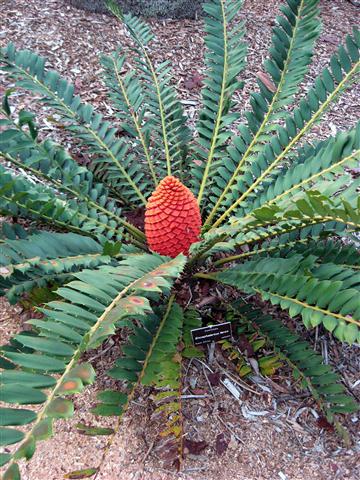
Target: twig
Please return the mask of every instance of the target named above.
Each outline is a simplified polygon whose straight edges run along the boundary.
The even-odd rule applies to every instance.
[[[112,342],[108,347],[100,351],[100,352],[93,356],[88,360],[90,363],[94,360],[102,356],[110,350],[114,346],[114,342]]]
[[[215,396],[211,383],[208,378],[204,365],[202,366],[203,368],[203,372],[205,377],[208,384],[213,397],[215,398]]]
[[[317,345],[319,338],[319,330],[318,326],[316,326],[315,331],[314,348],[313,348],[315,352],[317,349]]]
[[[190,399],[194,399],[210,397],[210,395],[206,394],[199,394],[197,395],[181,395],[181,399],[183,400]]]
[[[208,467],[204,467],[206,466],[202,467],[198,467],[188,468],[182,471],[183,474],[187,474],[192,472],[201,471],[207,470]]]
[[[191,365],[193,361],[193,358],[191,358],[189,362],[185,373],[184,378],[186,378]]]
[[[243,381],[241,379],[237,379],[235,378],[224,369],[220,366],[219,367],[220,369],[225,376],[226,376],[235,383],[239,385],[240,387],[245,389],[257,395],[262,395],[262,392],[257,392],[259,391],[254,390],[250,387]]]
[[[190,297],[186,304],[185,310],[186,309],[189,307],[189,306],[191,302],[193,297],[192,290],[190,286],[190,284],[188,288],[189,288]]]
[[[211,372],[209,373],[214,373],[214,372],[206,363],[201,360],[197,358],[194,358],[195,361],[200,363],[202,365],[208,370]]]
[[[216,417],[223,425],[234,437],[237,440],[244,445],[245,445],[245,442],[237,435],[236,434],[221,418],[220,416],[216,415]]]
[[[322,355],[324,359],[324,364],[328,364],[329,363],[328,352],[328,348],[326,339],[325,338],[321,340],[322,351]]]
[[[155,444],[155,440],[153,440],[147,450],[142,460],[141,464],[144,465],[153,448]]]

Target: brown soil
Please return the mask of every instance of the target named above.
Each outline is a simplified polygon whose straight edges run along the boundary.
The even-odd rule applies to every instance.
[[[284,370],[261,385],[256,377],[241,388],[241,397],[238,401],[221,385],[209,388],[202,366],[193,362],[184,373],[184,395],[197,391],[204,397],[184,399],[184,413],[186,439],[206,442],[207,446],[200,454],[188,453],[180,474],[163,467],[156,449],[159,424],[151,416],[153,408],[150,393],[147,389],[139,391],[101,465],[97,480],[168,480],[178,478],[197,480],[227,480],[231,478],[245,480],[323,480],[328,479],[354,480],[360,477],[360,419],[357,413],[345,420],[353,442],[350,447],[345,447],[336,435],[317,419],[318,412],[312,400],[298,392],[288,372]],[[86,13],[67,6],[60,0],[37,1],[33,0],[2,0],[0,46],[11,40],[19,47],[33,49],[49,58],[50,64],[74,82],[83,99],[92,102],[108,115],[112,113],[105,96],[105,89],[99,82],[98,53],[111,51],[119,42],[128,46],[128,40],[121,26],[113,19],[106,16]],[[40,443],[31,462],[21,466],[23,480],[61,480],[66,472],[100,465],[109,437],[87,437],[78,433],[75,426],[78,422],[114,427],[116,420],[94,417],[87,412],[95,402],[97,390],[111,387],[112,383],[103,373],[119,353],[118,341],[111,340],[90,358],[98,373],[97,383],[75,399],[76,413],[71,421],[58,421],[53,440]],[[202,72],[203,35],[201,21],[190,20],[172,21],[150,21],[158,37],[153,46],[155,58],[171,59],[178,88],[191,119],[200,102],[198,74]],[[241,16],[247,22],[247,40],[249,44],[249,67],[243,77],[248,81],[244,91],[246,95],[253,86],[255,75],[261,68],[271,36],[271,28],[280,3],[276,0],[263,1],[247,0]],[[323,66],[337,45],[352,28],[360,10],[345,0],[322,0],[321,7],[324,29],[317,46],[314,66],[303,87],[308,87],[311,76]],[[324,341],[328,345],[329,359],[341,373],[350,391],[359,397],[359,348],[342,346],[324,334],[313,346],[320,351]],[[316,127],[315,135],[324,135],[354,124],[358,117],[360,96],[356,86],[328,114],[322,127]],[[10,336],[21,329],[23,318],[18,307],[10,307],[4,300],[0,300],[0,321],[1,343],[6,343]],[[58,134],[44,111],[40,116],[47,121],[42,135]],[[223,433],[227,447],[221,455],[215,441]],[[16,99],[19,106],[33,107],[27,96],[22,96]],[[222,363],[223,357],[217,351],[216,362]]]

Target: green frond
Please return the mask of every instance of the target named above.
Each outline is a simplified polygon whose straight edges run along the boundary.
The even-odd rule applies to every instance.
[[[262,192],[257,191],[256,196],[251,200],[248,208],[245,204],[241,211],[245,214],[261,206],[274,204],[287,197],[286,201],[291,201],[291,197],[306,189],[316,188],[319,183],[333,179],[344,173],[345,168],[351,168],[356,166],[360,159],[360,123],[358,123],[357,128],[348,133],[340,133],[335,137],[319,143],[310,153],[308,148],[306,156],[301,155],[291,160],[290,166],[286,169],[280,170],[277,176],[273,178],[271,182],[267,184]]]
[[[304,250],[309,251],[313,246],[318,245],[320,240],[329,236],[341,235],[347,227],[343,224],[335,222],[325,222],[300,228],[291,226],[289,230],[281,233],[278,229],[260,228],[252,230],[250,232],[239,235],[235,242],[228,242],[233,249],[238,248],[245,245],[249,248],[245,252],[223,258],[213,263],[217,266],[231,262],[246,259],[250,257],[283,256],[287,253],[296,252],[302,253]],[[210,250],[206,253],[210,255],[214,252]],[[331,244],[332,240],[328,240],[326,245]],[[216,245],[221,247],[221,243]]]
[[[164,413],[166,425],[164,430],[160,435],[167,438],[167,442],[172,442],[176,444],[176,458],[180,458],[182,450],[182,422],[180,410],[181,382],[181,365],[176,358],[177,346],[180,340],[183,315],[181,307],[173,302],[175,297],[171,296],[166,308],[156,311],[156,314],[152,314],[140,319],[141,327],[130,325],[132,332],[126,344],[122,348],[123,356],[117,359],[114,367],[107,373],[113,378],[124,381],[126,385],[126,393],[113,390],[100,392],[97,398],[101,401],[92,409],[92,413],[103,416],[117,416],[119,417],[114,433],[119,430],[122,417],[127,410],[137,388],[140,384],[153,386],[162,391],[155,396],[155,401],[162,403],[156,408],[156,413]]]
[[[15,166],[21,168],[52,185],[56,188],[71,194],[83,197],[91,197],[93,201],[100,197],[103,203],[110,210],[114,210],[114,207],[106,204],[107,199],[102,197],[107,197],[109,193],[108,189],[102,184],[95,181],[93,174],[84,166],[80,166],[69,154],[65,149],[50,140],[40,141],[37,137],[33,137],[30,132],[23,128],[23,124],[19,120],[17,123],[13,117],[0,107],[0,113],[5,117],[0,119],[2,127],[5,127],[0,134],[0,154]],[[22,110],[19,113],[19,119],[22,114],[31,115],[34,120],[34,115],[29,112]],[[118,209],[119,214],[122,211]]]
[[[315,352],[312,347],[297,334],[290,330],[278,320],[270,315],[264,315],[262,311],[240,301],[235,307],[237,312],[245,321],[250,323],[261,332],[279,355],[281,359],[287,363],[292,368],[294,377],[300,380],[300,386],[305,389],[308,389],[329,421],[337,426],[336,413],[350,413],[358,410],[358,406],[352,397],[346,393],[345,387],[341,384],[341,377],[333,371],[330,365],[324,364],[322,356]]]
[[[329,262],[356,270],[360,270],[360,260],[357,248],[351,244],[345,244],[341,234],[343,233],[340,228],[336,233],[339,237],[337,240],[326,237],[334,236],[335,232],[332,228],[332,222],[331,224],[317,225],[288,233],[254,246],[253,250],[222,259],[214,263],[215,266],[237,260],[253,257],[263,257],[267,256],[284,258],[295,253],[303,255],[313,255],[319,258],[321,263]]]
[[[342,240],[328,239],[322,242],[314,241],[312,240],[308,245],[302,244],[298,244],[294,247],[294,251],[303,255],[304,253],[314,255],[319,258],[320,258],[322,263],[330,262],[336,265],[342,265],[356,270],[360,270],[360,258],[358,250],[355,245],[350,243],[344,244]],[[290,253],[289,249],[283,253]]]
[[[188,147],[191,137],[190,131],[186,125],[186,118],[183,111],[183,108],[177,97],[176,91],[171,84],[171,78],[168,74],[169,66],[168,60],[155,66],[150,67],[150,60],[149,56],[144,64],[140,56],[135,58],[139,66],[138,69],[144,74],[142,79],[146,87],[147,99],[147,103],[152,123],[152,137],[155,147],[155,156],[160,159],[156,162],[156,169],[160,178],[162,178],[167,175],[174,175],[179,177],[183,181],[188,178],[189,159],[188,156]]]
[[[354,289],[360,291],[360,274],[357,269],[353,269],[351,265],[346,265],[336,264],[330,261],[325,263],[321,262],[312,272],[314,276],[320,280],[325,280],[336,283],[336,282],[341,281],[344,288],[349,289]],[[360,259],[356,258],[356,265],[357,267]],[[304,252],[307,254],[309,252]],[[360,300],[359,303],[360,306]]]
[[[6,241],[7,240],[25,239],[28,235],[29,232],[24,229],[20,224],[16,223],[11,224],[6,221],[2,221],[0,224],[0,245]]]
[[[154,386],[157,392],[154,396],[154,400],[156,407],[154,415],[160,415],[163,419],[163,428],[159,435],[162,437],[162,444],[166,443],[166,451],[175,451],[170,462],[180,464],[182,459],[182,453],[183,431],[181,405],[181,356],[177,349],[181,337],[183,322],[183,312],[181,308],[178,304],[174,303],[167,310],[161,320],[152,351],[147,364],[142,380],[142,384]],[[158,445],[158,449],[162,448]]]
[[[318,186],[323,192],[314,189],[305,191],[293,199],[289,205],[285,199],[279,204],[266,205],[255,210],[249,215],[239,221],[248,229],[250,225],[252,217],[256,219],[254,223],[255,226],[261,222],[262,226],[287,219],[298,219],[305,222],[315,220],[320,222],[333,221],[342,222],[356,229],[360,229],[360,199],[358,193],[360,182],[358,181],[351,182],[351,177],[347,175],[328,182],[323,182]],[[346,188],[337,196],[333,196],[329,198],[328,194],[333,194],[338,192],[340,188]],[[236,220],[233,225],[237,224]]]
[[[233,104],[232,96],[243,84],[236,79],[245,65],[246,46],[243,41],[244,31],[243,24],[234,20],[242,4],[242,0],[209,0],[204,6],[205,14],[205,44],[207,48],[205,55],[205,63],[207,67],[207,74],[202,91],[202,107],[196,129],[199,136],[193,149],[193,159],[191,171],[193,192],[197,193],[199,205],[215,188],[216,176],[223,162],[223,158],[227,141],[231,135],[229,128],[234,121],[239,118],[239,114],[232,111]]]
[[[320,23],[318,17],[318,0],[291,0],[281,7],[283,16],[277,16],[277,24],[273,29],[272,44],[270,50],[270,58],[265,61],[264,69],[269,79],[256,78],[261,92],[251,94],[251,104],[252,110],[245,113],[249,125],[240,124],[238,137],[232,138],[233,145],[227,149],[230,158],[226,158],[222,168],[213,200],[214,207],[205,223],[210,225],[220,206],[222,209],[231,205],[230,196],[234,197],[233,188],[235,184],[243,186],[242,182],[238,182],[238,178],[242,179],[245,169],[256,175],[258,170],[254,167],[252,172],[251,167],[255,164],[256,157],[263,151],[274,133],[279,129],[279,119],[286,119],[289,115],[285,107],[294,102],[294,98],[311,62],[314,44],[320,32]]]
[[[358,191],[360,182],[352,179],[350,175],[344,175],[318,184],[319,190],[310,190],[302,192],[293,198],[291,203],[286,202],[286,197],[279,205],[273,204],[265,205],[255,210],[251,214],[241,218],[233,217],[230,224],[218,228],[214,228],[204,235],[204,240],[194,246],[192,251],[201,249],[203,245],[210,245],[225,240],[228,248],[263,239],[272,237],[313,225],[331,222],[342,223],[358,231],[360,223],[360,202]]]
[[[165,153],[166,168],[157,162],[157,169],[161,177],[173,174],[182,178],[186,172],[187,145],[190,139],[190,132],[186,125],[186,118],[181,104],[177,98],[177,92],[171,84],[170,70],[168,61],[155,65],[151,58],[147,46],[151,41],[153,37],[148,26],[138,18],[128,14],[124,15],[116,3],[108,0],[107,5],[110,10],[126,27],[135,43],[133,60],[136,64],[136,68],[142,82],[146,105],[151,118],[152,135],[156,146],[157,156],[161,159]]]
[[[346,37],[346,47],[340,46],[337,52],[331,58],[330,65],[339,64],[339,70],[334,71],[327,68],[315,79],[314,85],[309,91],[305,99],[301,100],[298,106],[290,116],[286,118],[285,127],[279,127],[276,132],[252,161],[248,166],[242,159],[252,141],[251,132],[246,130],[246,139],[238,137],[241,147],[235,156],[241,164],[239,171],[229,183],[227,188],[229,192],[221,201],[226,210],[213,225],[219,226],[232,212],[245,203],[248,198],[254,198],[254,194],[258,188],[272,181],[272,176],[278,174],[278,170],[285,161],[287,157],[302,138],[319,120],[328,108],[338,99],[339,95],[354,82],[358,75],[360,66],[359,55],[360,39],[358,30],[354,29],[354,35]],[[217,209],[221,207],[219,202]]]
[[[170,260],[165,257],[144,254],[120,261],[116,267],[106,266],[99,267],[97,271],[85,270],[74,275],[78,279],[58,289],[56,293],[61,297],[61,301],[53,301],[40,310],[45,314],[45,320],[31,320],[39,333],[27,332],[15,336],[15,340],[21,349],[2,347],[1,352],[5,361],[5,369],[0,375],[0,391],[2,400],[7,404],[14,405],[41,404],[41,408],[34,416],[9,407],[4,417],[7,426],[13,427],[24,424],[31,424],[31,428],[25,434],[15,428],[7,428],[0,430],[3,444],[8,445],[17,443],[16,449],[4,460],[9,463],[8,471],[18,470],[17,461],[22,458],[30,459],[35,451],[35,442],[52,436],[52,426],[54,418],[66,418],[73,414],[73,402],[63,397],[81,391],[84,384],[91,383],[94,379],[94,373],[90,364],[80,364],[80,358],[83,352],[97,347],[110,335],[114,333],[117,323],[128,316],[143,315],[151,310],[149,300],[154,294],[167,293],[173,281],[181,273],[186,259],[182,256]],[[146,331],[141,329],[141,334],[146,335]]]
[[[291,238],[294,236],[300,240],[306,239],[306,234],[311,235],[311,238],[316,238],[317,235],[329,235],[342,234],[347,227],[342,223],[334,221],[324,222],[315,220],[307,222],[297,221],[292,220],[287,222],[281,222],[274,226],[267,226],[246,230],[235,237],[233,245],[237,247],[241,247],[247,245],[251,246],[260,241],[265,241],[274,242],[272,245],[281,244],[283,240],[287,241],[287,238]]]
[[[130,136],[136,147],[137,152],[142,155],[142,161],[149,169],[153,186],[156,187],[158,183],[157,171],[154,163],[152,147],[150,142],[150,138],[152,133],[152,120],[147,111],[146,104],[146,98],[141,84],[134,71],[130,70],[125,75],[122,73],[127,56],[116,52],[109,56],[102,55],[101,61],[104,71],[105,81],[109,91],[109,95],[115,109],[116,114],[121,122],[121,126]],[[143,175],[147,176],[148,172],[142,170]]]
[[[70,199],[83,202],[82,213],[96,212],[95,217],[107,218],[107,222],[113,221],[113,225],[121,225],[140,240],[144,238],[143,234],[121,217],[121,209],[115,200],[110,198],[108,189],[101,183],[95,182],[93,175],[86,167],[78,165],[63,148],[49,140],[41,142],[32,137],[30,133],[23,129],[20,121],[16,123],[9,114],[0,108],[0,112],[6,117],[0,120],[3,126],[9,127],[0,132],[0,154],[15,167],[26,171],[32,178],[36,178],[39,182],[50,185]],[[20,113],[30,115],[29,112],[21,111]]]
[[[59,228],[90,236],[96,236],[99,240],[104,239],[113,239],[122,241],[122,227],[118,223],[107,216],[90,209],[84,204],[79,204],[75,199],[68,199],[53,189],[44,185],[35,184],[30,180],[11,172],[0,165],[0,212],[5,215],[29,218],[42,221]]]
[[[354,286],[359,280],[357,271],[348,271],[343,280],[329,281],[332,275],[337,276],[339,266],[331,267],[331,263],[319,268],[314,255],[302,256],[298,254],[293,254],[287,258],[264,258],[251,260],[225,271],[209,276],[225,283],[232,285],[247,293],[259,293],[264,300],[269,300],[272,304],[279,305],[282,309],[286,309],[291,317],[301,316],[306,327],[310,328],[322,324],[338,338],[351,344],[360,341],[360,309],[359,292]],[[348,277],[353,279],[345,281]]]
[[[98,397],[99,403],[91,410],[93,414],[101,416],[118,416],[120,423],[120,418],[124,415],[135,393],[136,389],[140,384],[153,349],[157,332],[159,331],[160,319],[156,314],[143,311],[144,317],[139,310],[136,314],[142,326],[135,326],[132,322],[129,326],[131,333],[126,343],[122,348],[123,355],[117,359],[112,369],[106,373],[111,377],[126,382],[126,392],[112,391],[105,391],[99,392]],[[115,430],[118,430],[120,424],[119,422]]]
[[[144,46],[148,46],[154,38],[153,34],[150,27],[137,16],[129,14],[124,14],[121,8],[117,2],[113,0],[105,0],[106,5],[108,9],[116,18],[125,23],[128,30],[133,38]]]
[[[154,385],[159,388],[164,387],[180,388],[179,381],[180,371],[180,367],[179,363],[174,361],[173,358],[177,351],[177,346],[180,340],[183,321],[183,313],[181,308],[177,303],[172,303],[161,318],[152,351],[147,364],[142,381],[143,385]]]
[[[74,273],[86,268],[94,269],[100,265],[111,263],[111,256],[103,254],[103,247],[91,238],[70,233],[64,234],[45,232],[33,235],[29,235],[26,239],[6,240],[0,247],[0,296],[5,295],[10,303],[16,303],[24,293],[30,292],[36,287],[44,287],[50,284],[62,284],[69,281]]]
[[[139,319],[141,326],[130,325],[132,332],[125,346],[121,347],[124,355],[116,361],[114,367],[107,373],[113,378],[126,381],[128,393],[124,396],[132,397],[135,388],[141,383],[145,385],[170,386],[174,387],[175,379],[170,378],[173,373],[172,358],[175,353],[180,336],[182,323],[182,310],[174,301],[172,296],[167,307],[163,312],[155,313]],[[104,407],[103,403],[99,403],[92,411],[99,415],[118,415],[123,412],[116,412],[110,413],[110,407]],[[142,312],[136,312],[137,316]],[[104,396],[100,394],[100,400]],[[168,364],[169,370],[165,369]],[[129,404],[128,400],[123,403]],[[170,375],[169,379],[165,375]],[[108,402],[103,402],[108,406]]]
[[[275,237],[304,231],[308,228],[317,227],[321,229],[323,224],[332,234],[340,233],[347,227],[354,230],[358,230],[359,220],[359,205],[356,201],[357,195],[357,182],[352,183],[349,177],[350,186],[345,191],[345,198],[339,196],[330,200],[328,196],[316,191],[305,192],[302,197],[291,204],[284,202],[283,209],[276,205],[264,206],[242,218],[233,217],[232,222],[221,227],[213,228],[203,236],[203,240],[192,245],[190,251],[195,258],[220,251],[224,252],[233,250],[237,247],[250,246],[256,243],[274,238],[274,242],[278,242]],[[338,187],[337,180],[330,183],[335,191]],[[344,186],[347,182],[340,178],[340,185]],[[349,204],[348,198],[351,200]]]
[[[117,130],[104,120],[101,114],[95,112],[94,108],[89,104],[82,103],[80,97],[74,94],[74,86],[61,78],[57,72],[45,69],[45,59],[27,50],[16,50],[12,43],[0,51],[0,58],[1,68],[8,76],[16,81],[16,86],[42,96],[42,102],[60,114],[68,131],[84,144],[92,156],[92,163],[90,164],[98,176],[116,190],[122,199],[131,204],[146,203],[145,195],[147,184],[142,184],[137,177],[137,162],[123,138],[116,137]]]

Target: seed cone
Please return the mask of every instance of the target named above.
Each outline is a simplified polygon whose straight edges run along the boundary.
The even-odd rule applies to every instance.
[[[187,255],[191,244],[199,240],[201,225],[201,220],[200,211],[196,199],[190,190],[186,187],[176,178],[172,176],[167,176],[160,183],[149,199],[146,207],[145,218],[145,231],[148,244],[151,250],[160,254],[175,257],[180,253]]]

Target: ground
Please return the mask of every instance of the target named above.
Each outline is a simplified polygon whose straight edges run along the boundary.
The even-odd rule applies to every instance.
[[[95,401],[97,391],[113,384],[103,373],[118,355],[122,337],[108,341],[98,352],[92,352],[88,357],[98,372],[97,383],[75,399],[76,413],[71,421],[56,423],[54,439],[40,444],[32,461],[21,466],[24,480],[60,480],[71,470],[101,466],[97,480],[169,480],[177,478],[192,480],[226,480],[231,478],[240,480],[322,480],[329,479],[354,480],[360,477],[360,415],[352,414],[344,423],[350,434],[351,445],[346,446],[320,417],[316,405],[306,394],[299,392],[287,370],[282,368],[274,377],[265,380],[255,376],[238,385],[241,395],[237,401],[222,383],[209,386],[206,366],[195,361],[187,365],[184,374],[184,401],[185,432],[188,440],[205,442],[200,453],[189,442],[181,473],[175,472],[161,462],[157,448],[159,424],[152,416],[153,406],[149,389],[139,391],[111,444],[107,446],[108,437],[90,437],[79,434],[75,425],[80,422],[90,425],[106,425],[114,428],[116,421],[112,418],[104,420],[87,413]],[[51,66],[73,81],[84,100],[91,101],[110,117],[112,113],[100,81],[98,53],[111,51],[120,43],[126,46],[130,43],[121,26],[111,17],[86,13],[64,5],[64,1],[2,0],[0,46],[11,40],[19,47],[33,49],[49,58]],[[152,44],[155,58],[171,60],[178,88],[190,119],[194,118],[198,105],[202,70],[203,36],[201,20],[150,21],[158,39]],[[271,29],[280,1],[268,0],[265,6],[257,0],[246,0],[240,17],[246,22],[249,47],[249,67],[243,77],[247,81],[244,91],[238,99],[242,107],[248,92],[253,88],[271,37]],[[322,68],[337,45],[352,28],[360,10],[345,0],[321,0],[320,5],[324,26],[316,50],[314,65],[302,88],[309,86],[312,75]],[[360,391],[359,347],[345,347],[321,332],[311,338],[315,349],[328,352],[329,360],[342,375],[347,388],[359,399]],[[329,112],[322,127],[317,126],[311,134],[321,136],[355,124],[359,110],[360,90],[356,86]],[[22,325],[25,315],[19,307],[10,307],[4,300],[0,300],[0,319],[1,343],[5,343]],[[234,379],[231,369],[218,349],[211,369]],[[42,135],[55,134],[54,120],[44,112],[40,116],[46,122]],[[17,103],[32,108],[33,104],[25,97],[19,97]],[[0,81],[0,90],[6,85]]]

